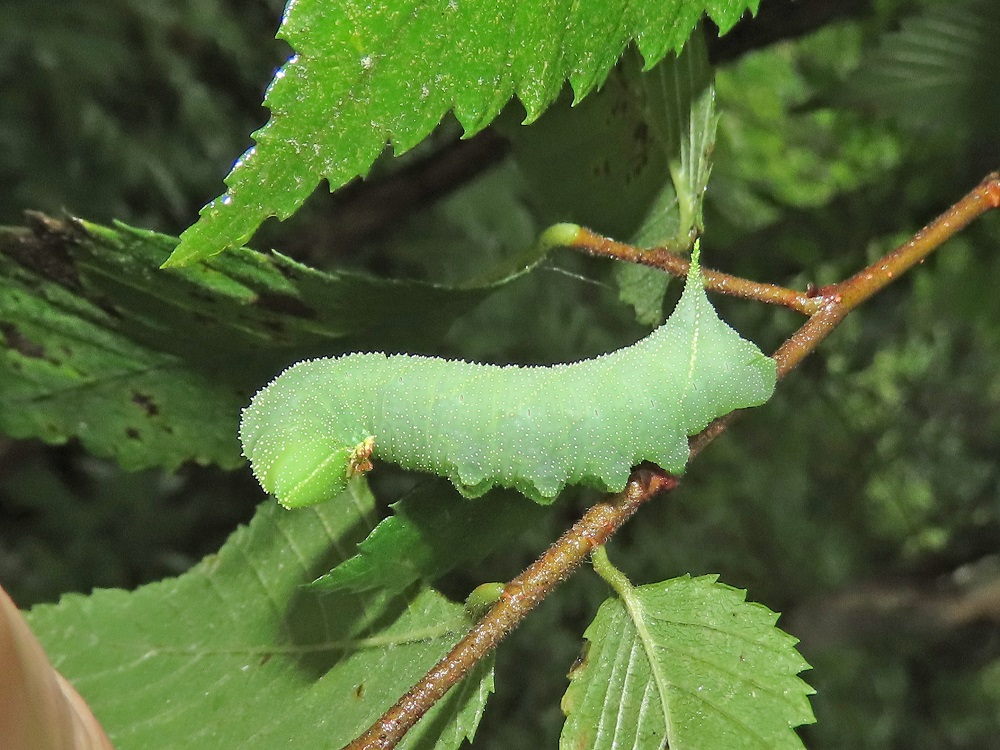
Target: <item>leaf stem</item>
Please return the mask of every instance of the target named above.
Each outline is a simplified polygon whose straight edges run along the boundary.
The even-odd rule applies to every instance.
[[[612,564],[603,545],[594,549],[590,556],[595,572],[623,599],[632,590],[632,586],[626,575]]]
[[[635,592],[635,588],[624,573],[611,563],[604,546],[594,549],[591,555],[593,566],[598,575],[614,589],[636,630],[636,636],[641,644],[650,667],[650,671],[657,687],[657,694],[661,703],[661,709],[666,724],[665,735],[669,740],[667,747],[674,747],[674,738],[670,720],[671,712],[667,702],[669,691],[669,680],[663,675],[661,660],[656,657],[656,640],[650,632],[640,599]]]
[[[508,633],[591,553],[595,551],[595,567],[601,572],[602,552],[596,551],[648,500],[679,485],[679,479],[652,465],[645,464],[635,469],[625,490],[594,505],[536,561],[506,586],[500,599],[455,647],[371,727],[343,750],[391,750],[423,715],[481,659],[487,655]],[[745,298],[789,307],[811,316],[775,353],[779,378],[784,377],[821,343],[848,313],[889,284],[987,211],[1000,208],[1000,173],[992,173],[963,198],[901,246],[843,282],[819,289],[815,296],[702,269],[707,288]],[[687,273],[687,260],[658,251],[645,251],[604,238],[581,228],[566,224],[555,227],[551,240],[565,240],[568,245],[595,254],[646,263],[680,276]],[[726,430],[737,412],[717,420],[690,440],[692,458]],[[615,583],[604,573],[600,574],[615,588]]]

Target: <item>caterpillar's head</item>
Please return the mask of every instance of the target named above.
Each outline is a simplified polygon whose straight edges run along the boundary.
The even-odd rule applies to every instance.
[[[303,392],[287,382],[286,376],[282,375],[258,393],[242,414],[240,434],[244,454],[250,462],[254,474],[265,491],[275,496],[282,505],[289,508],[303,507],[335,498],[346,489],[350,476],[371,466],[366,461],[371,452],[370,444],[366,456],[358,453],[364,446],[343,446],[343,440],[317,420],[315,407],[310,402],[310,391]]]
[[[346,489],[353,450],[349,448],[333,448],[322,441],[297,439],[293,436],[273,431],[269,433],[259,431],[252,411],[250,407],[244,411],[240,433],[245,457],[249,459],[254,474],[264,490],[273,495],[284,506],[290,508],[304,507],[335,498]]]

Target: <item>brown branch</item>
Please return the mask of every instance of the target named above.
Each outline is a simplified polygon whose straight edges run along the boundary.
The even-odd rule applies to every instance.
[[[847,314],[915,265],[921,262],[932,252],[987,211],[1000,208],[1000,173],[991,173],[975,188],[905,243],[845,281],[818,289],[814,298],[818,303],[818,310],[772,355],[777,363],[777,373],[779,380],[788,374],[828,336]],[[733,412],[715,421],[691,439],[691,457],[696,455],[727,429],[728,425],[742,412]]]
[[[793,369],[825,339],[846,315],[876,293],[890,284],[915,265],[921,263],[928,255],[987,211],[1000,208],[1000,173],[992,173],[964,197],[901,246],[845,281],[819,289],[816,298],[822,300],[821,308],[773,354],[778,366],[778,378],[783,377]]]
[[[604,544],[616,530],[628,520],[642,504],[661,492],[674,488],[679,480],[655,466],[643,465],[634,471],[625,490],[596,504],[539,558],[507,585],[501,598],[490,610],[451,651],[364,734],[346,746],[343,750],[391,750],[421,717],[479,661],[495,647],[559,583],[570,575],[594,548]]]
[[[786,307],[808,316],[819,311],[823,302],[810,294],[767,283],[758,282],[726,274],[702,266],[702,274],[706,288],[710,291],[749,300]],[[690,264],[689,260],[664,248],[642,249],[613,240],[581,227],[567,246],[587,253],[594,256],[607,257],[657,268],[679,278],[686,277]]]
[[[625,490],[596,504],[534,563],[505,587],[504,595],[471,630],[434,668],[362,735],[343,750],[392,750],[407,732],[439,699],[485,656],[560,582],[569,576],[595,547],[603,545],[643,504],[661,492],[673,490],[680,480],[647,463],[635,469]],[[815,297],[816,307],[810,318],[775,353],[779,379],[799,365],[850,311],[878,292],[982,214],[1000,207],[1000,174],[995,173],[903,245],[844,282],[820,289]],[[692,459],[726,430],[738,412],[716,420],[690,441]],[[582,231],[586,241],[572,246],[589,251],[595,247],[612,249],[618,257],[648,253]],[[747,298],[764,300],[759,293],[762,286],[778,297],[799,293],[728,276],[734,287],[748,290]],[[710,288],[706,271],[706,287]]]

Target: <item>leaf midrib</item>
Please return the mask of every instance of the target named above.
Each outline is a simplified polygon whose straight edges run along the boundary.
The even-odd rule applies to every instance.
[[[664,732],[668,747],[676,747],[673,731],[668,695],[668,689],[672,684],[663,671],[660,662],[655,657],[655,640],[647,627],[644,607],[631,584],[626,584],[617,589],[623,604],[636,629],[636,633],[648,661],[650,670],[659,695],[664,724]]]

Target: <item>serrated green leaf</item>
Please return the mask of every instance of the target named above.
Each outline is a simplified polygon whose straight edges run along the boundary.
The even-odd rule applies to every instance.
[[[94,455],[114,458],[127,469],[161,466],[172,469],[188,460],[233,468],[241,464],[238,441],[233,438],[237,414],[244,397],[234,387],[191,369],[176,355],[139,343],[121,332],[122,314],[103,299],[90,299],[80,289],[80,275],[68,252],[54,252],[42,237],[26,235],[4,237],[0,265],[0,430],[15,438],[39,438],[51,443],[62,443],[75,436]],[[62,242],[55,234],[44,236],[54,242]]]
[[[315,581],[314,587],[324,590],[363,591],[379,587],[390,592],[400,591],[419,579],[429,582],[464,563],[480,560],[501,544],[539,522],[546,510],[514,491],[496,490],[474,500],[461,497],[449,483],[443,480],[432,480],[422,484],[392,506],[393,515],[383,520],[358,547],[358,553]]]
[[[199,221],[186,231],[168,264],[183,265],[245,242],[267,216],[290,217],[323,177],[335,188],[366,172],[388,142],[400,154],[421,141],[450,109],[469,135],[485,127],[515,94],[523,103],[529,121],[538,117],[569,80],[578,102],[604,80],[628,43],[634,41],[649,66],[671,51],[680,49],[705,11],[725,31],[748,9],[756,11],[758,0],[675,0],[635,3],[601,0],[585,5],[567,1],[543,4],[473,0],[411,0],[406,3],[366,3],[297,0],[288,4],[279,33],[297,52],[274,77],[265,100],[273,117],[255,136],[256,144],[239,159],[227,179],[228,191],[203,209]]]
[[[794,648],[795,639],[774,627],[778,616],[762,605],[745,602],[745,592],[717,583],[716,576],[686,577],[634,588],[625,581],[619,588],[621,596],[606,601],[585,633],[588,643],[582,662],[574,671],[562,704],[567,717],[559,747],[575,750],[628,747],[647,750],[698,748],[736,750],[740,748],[799,749],[804,746],[791,728],[814,721],[807,696],[813,691],[796,674],[809,667]]]
[[[55,444],[77,437],[95,455],[113,458],[129,470],[156,466],[172,469],[187,461],[233,467],[243,464],[236,435],[239,413],[255,390],[290,361],[356,347],[362,335],[366,346],[389,349],[443,330],[456,314],[470,307],[491,289],[517,275],[547,251],[543,245],[461,288],[374,278],[360,274],[319,272],[278,254],[261,254],[243,248],[200,267],[160,272],[158,267],[178,242],[175,238],[121,226],[115,228],[36,217],[32,229],[0,232],[0,430],[16,438],[36,437]]]
[[[321,509],[290,513],[265,502],[250,525],[235,532],[223,548],[184,575],[130,591],[101,590],[88,597],[69,595],[58,604],[35,607],[28,620],[55,665],[83,694],[118,749],[180,747],[210,750],[287,747],[340,748],[362,731],[450,647],[469,625],[463,609],[428,589],[412,590],[400,597],[320,594],[300,587],[346,555],[370,523],[374,500],[358,483],[357,492]],[[401,747],[456,748],[474,732],[492,685],[492,663],[484,663],[420,722]]]

